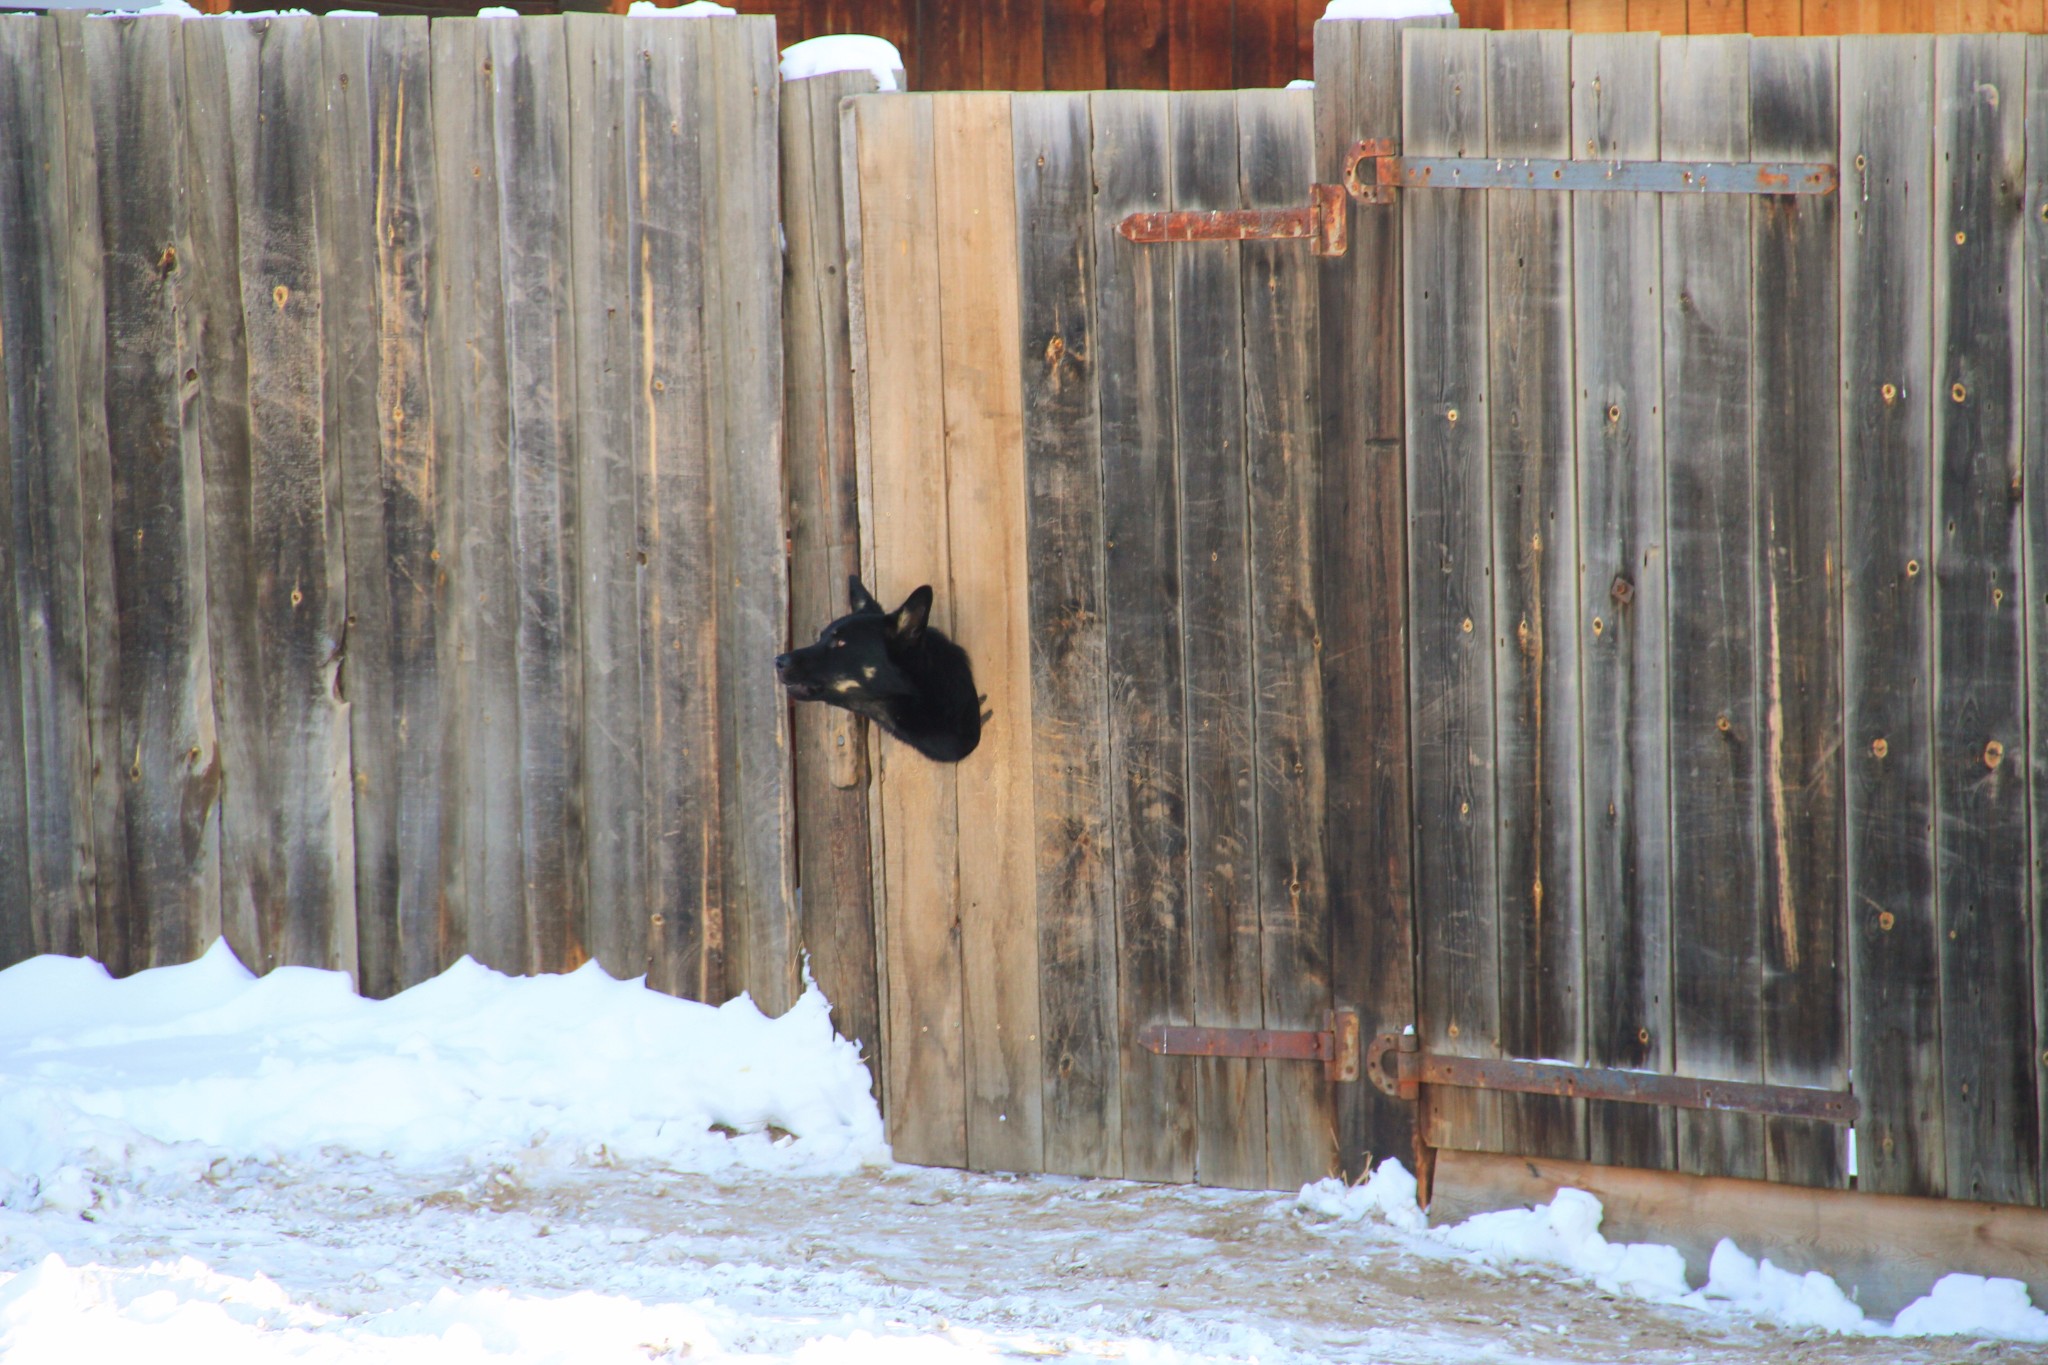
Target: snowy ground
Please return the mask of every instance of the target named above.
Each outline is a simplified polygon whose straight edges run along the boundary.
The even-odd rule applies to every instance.
[[[1713,1294],[1688,1293],[1661,1249],[1609,1247],[1589,1196],[1449,1230],[1421,1230],[1395,1168],[1358,1191],[1318,1186],[1299,1197],[933,1171],[887,1164],[854,1051],[831,1036],[817,996],[772,1022],[741,1001],[714,1011],[583,973],[512,982],[469,964],[390,1003],[360,1002],[336,976],[299,971],[253,980],[219,950],[201,962],[112,983],[90,964],[43,958],[0,974],[0,1358],[12,1365],[106,1361],[606,1362],[752,1360],[922,1362],[1043,1357],[1145,1361],[2039,1361],[2048,1319],[1998,1283],[1957,1281],[1921,1321],[2021,1337],[1884,1338],[1826,1286],[1764,1272],[1731,1251],[1718,1262]],[[1820,1318],[1848,1335],[1797,1326]]]

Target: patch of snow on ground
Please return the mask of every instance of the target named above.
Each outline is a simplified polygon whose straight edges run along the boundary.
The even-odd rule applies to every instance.
[[[890,41],[869,35],[834,34],[801,41],[781,50],[780,73],[784,81],[792,81],[842,71],[869,71],[882,92],[899,90],[904,66],[899,52]]]

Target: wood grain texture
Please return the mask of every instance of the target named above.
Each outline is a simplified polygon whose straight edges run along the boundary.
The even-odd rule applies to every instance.
[[[2022,548],[2023,223],[2025,43],[2019,38],[1981,35],[1942,38],[1935,49],[1932,409],[1936,888],[1941,959],[1941,1030],[1947,1192],[1953,1197],[2036,1204],[2042,1195],[2037,1091],[2041,1069],[2027,1025],[2034,1007],[2028,918],[2029,778],[2026,766],[2006,762],[2006,753],[2025,741],[2027,714]]]
[[[1839,195],[1761,197],[1751,211],[1752,444],[1758,505],[1757,623],[1762,824],[1763,1078],[1770,1083],[1843,1088],[1848,1080],[1847,963],[1844,947],[1841,447],[1839,401]],[[1760,160],[1828,160],[1838,147],[1836,43],[1810,40],[1750,44],[1750,156]],[[1770,1178],[1809,1185],[1840,1186],[1846,1179],[1843,1135],[1833,1125],[1767,1118],[1765,1128]]]
[[[933,104],[930,96],[871,96],[848,101],[859,171],[860,301],[854,364],[867,392],[862,484],[871,499],[862,523],[868,588],[892,607],[923,583],[945,584],[950,565],[945,500],[931,495],[945,479],[943,394],[931,377],[942,374],[938,258],[933,215]],[[963,1167],[968,1160],[961,930],[958,911],[955,773],[873,730],[877,904],[882,919],[885,1096],[892,1146],[902,1160]],[[950,631],[952,603],[945,597],[935,603],[931,624]]]
[[[1212,1027],[1263,1027],[1263,984],[1257,890],[1248,514],[1239,246],[1231,242],[1171,245],[1180,501],[1183,677],[1187,736],[1188,906],[1192,943],[1194,1023]],[[1205,1057],[1196,1061],[1197,1178],[1204,1184],[1258,1189],[1267,1180],[1265,1061]],[[1178,209],[1236,208],[1241,202],[1235,99],[1227,94],[1178,94],[1169,103],[1173,205]]]
[[[1578,494],[1581,553],[1580,605],[1585,864],[1588,1060],[1596,1065],[1668,1070],[1673,1063],[1670,938],[1672,913],[1666,704],[1669,603],[1666,586],[1660,234],[1656,195],[1577,194],[1573,205]],[[1652,159],[1659,155],[1657,38],[1632,34],[1573,39],[1573,149],[1578,157]],[[1660,1167],[1672,1160],[1670,1115],[1640,1106],[1588,1103],[1588,1157],[1598,1162]]]
[[[1405,477],[1400,206],[1348,204],[1350,246],[1345,256],[1319,260],[1321,505],[1320,602],[1327,808],[1325,841],[1331,905],[1333,1004],[1357,1009],[1367,1033],[1397,1031],[1415,1020],[1406,601],[1408,564]],[[1361,137],[1400,135],[1400,25],[1333,21],[1316,24],[1316,179],[1335,184],[1349,148]],[[1338,1149],[1346,1174],[1355,1177],[1388,1154],[1414,1160],[1415,1108],[1366,1085],[1338,1089]]]
[[[1171,7],[1168,16],[1168,38],[1170,89],[1178,90],[1228,89],[1234,84],[1234,62],[1232,58],[1232,6],[1211,0],[1192,0]]]
[[[1235,0],[1232,12],[1231,85],[1241,90],[1265,87],[1280,87],[1297,74],[1307,77],[1309,72],[1295,72],[1295,0]]]
[[[1105,0],[1043,0],[1045,89],[1080,91],[1102,88],[1106,82]]]
[[[846,577],[861,570],[841,132],[840,99],[876,88],[869,73],[838,73],[784,84],[781,111],[784,220],[789,242],[783,299],[785,448],[790,507],[792,633],[798,643],[846,610]],[[792,759],[803,943],[813,975],[832,1004],[836,1030],[877,1056],[881,1040],[867,794],[866,723],[835,707],[797,706],[792,719]]]
[[[1078,95],[1019,96],[1011,106],[1017,210],[1030,591],[1031,656],[1046,1170],[1113,1177],[1122,1174],[1115,913],[1111,877],[1106,659],[1104,655],[1100,440],[1091,306],[1095,297],[1087,101]]]
[[[1490,425],[1495,701],[1499,838],[1497,859],[1502,1050],[1513,1057],[1582,1061],[1584,984],[1579,753],[1579,560],[1573,432],[1571,197],[1508,191],[1487,194],[1488,382],[1494,418]],[[1487,153],[1505,157],[1570,155],[1570,39],[1561,33],[1492,36],[1487,50]],[[1549,1097],[1509,1097],[1501,1101],[1505,1150],[1569,1158],[1584,1152],[1584,1105]]]
[[[990,718],[975,753],[954,770],[958,828],[968,835],[958,863],[969,1164],[980,1169],[1037,1170],[1044,1160],[1044,1108],[1034,772],[1035,737],[1021,378],[1017,214],[1009,95],[996,93],[947,96],[934,101],[933,157],[943,368],[946,524],[951,558],[942,590],[951,601],[952,639],[968,652]]]
[[[1172,169],[1166,95],[1107,91],[1090,99],[1098,314],[1095,333],[1102,432],[1105,650],[1108,673],[1112,831],[1118,927],[1118,986],[1125,1174],[1134,1179],[1188,1182],[1196,1177],[1196,1066],[1190,1060],[1157,1056],[1137,1045],[1138,1032],[1151,1024],[1192,1024],[1194,980],[1188,890],[1187,700],[1183,680],[1179,492],[1173,358],[1174,294],[1171,249],[1128,243],[1115,230],[1125,214],[1169,207]]]
[[[1044,0],[988,0],[978,8],[982,18],[982,64],[981,89],[1031,91],[1047,89],[1045,66]],[[930,88],[913,79],[909,89]]]
[[[1751,444],[1750,204],[1748,195],[1667,195],[1662,197],[1663,397],[1670,618],[1669,725],[1671,836],[1672,926],[1676,1064],[1680,1074],[1743,1080],[1761,1079],[1760,811],[1755,498]],[[1660,56],[1662,151],[1666,159],[1748,160],[1749,53],[1742,38],[1664,39]],[[1760,1179],[1766,1170],[1760,1117],[1686,1111],[1676,1116],[1681,1169]]]
[[[2048,154],[2031,157],[2022,194],[2025,242],[2025,351],[2023,460],[2037,469],[2048,454]],[[2044,695],[2044,681],[2048,681],[2048,488],[2031,479],[2025,485],[2027,587],[2030,763],[2037,772],[2048,736],[2048,695]],[[2044,941],[2043,896],[2048,893],[2048,879],[2035,870],[2029,907],[2033,933],[2035,1050],[2048,1056],[2048,941]],[[2048,148],[2048,37],[2036,35],[2027,40],[2027,95],[2024,134],[2031,149]],[[2033,803],[2033,849],[2048,847],[2048,811],[2038,799]],[[2044,1167],[2048,1170],[2048,1086],[2036,1090]]]
[[[1110,88],[1162,90],[1170,87],[1170,61],[1169,24],[1170,0],[1108,0],[1104,11],[1105,81]]]
[[[1459,191],[1403,191],[1406,281],[1410,647],[1420,1010],[1417,1026],[1425,1050],[1453,1055],[1498,1056],[1500,993],[1497,914],[1491,495],[1488,472],[1486,211],[1484,198]],[[1486,35],[1448,31],[1408,34],[1402,85],[1404,150],[1417,154],[1483,155],[1487,132]],[[1428,1145],[1496,1150],[1501,1139],[1499,1096],[1446,1090],[1429,1093],[1421,1116]]]
[[[1931,343],[1933,47],[1926,40],[1855,38],[1841,41],[1841,146],[1844,204],[1841,232],[1842,433],[1844,460],[1846,851],[1853,1069],[1864,1112],[1858,1126],[1858,1187],[1880,1193],[1933,1195],[1945,1192],[1939,955],[1935,900],[1930,695],[1932,683],[1930,416]]]
[[[38,953],[91,955],[95,948],[92,765],[86,691],[85,605],[77,369],[67,354],[75,284],[67,265],[72,249],[71,170],[77,164],[67,123],[57,21],[10,15],[0,28],[0,211],[0,338],[5,338],[0,385],[7,392],[5,497],[12,562],[5,589],[19,633],[21,733],[23,873],[0,930],[0,952],[10,961]]]
[[[38,66],[34,22],[24,24],[0,18],[0,72],[12,88],[0,91],[0,117],[12,117],[0,126],[0,272],[21,271],[33,288],[33,265],[23,260],[26,175],[28,166],[40,166],[45,148],[32,140],[22,94],[33,87],[26,74]],[[17,600],[17,564],[26,548],[18,538],[16,457],[12,412],[15,402],[30,400],[6,368],[0,370],[0,524],[8,533],[0,543],[0,586],[4,586],[6,610],[0,618],[0,722],[10,741],[27,733],[20,604]],[[10,965],[36,954],[36,926],[31,897],[27,763],[22,743],[0,745],[0,964]],[[20,306],[6,307],[6,294],[0,294],[0,362],[5,362],[11,323],[20,324]],[[40,319],[31,319],[30,326],[40,333]]]

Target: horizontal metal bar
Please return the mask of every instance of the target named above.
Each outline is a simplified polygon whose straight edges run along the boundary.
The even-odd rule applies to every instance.
[[[1394,189],[1502,189],[1668,193],[1787,194],[1827,194],[1837,189],[1837,167],[1824,163],[1768,162],[1701,162],[1416,156],[1399,154],[1387,139],[1355,143],[1347,158],[1345,180],[1349,192],[1364,203],[1388,203]]]
[[[1360,1028],[1357,1010],[1346,1008],[1329,1012],[1329,1028],[1319,1031],[1153,1025],[1139,1031],[1138,1043],[1154,1054],[1286,1060],[1323,1061],[1327,1078],[1338,1083],[1358,1080],[1360,1063]]]
[[[1309,240],[1314,255],[1343,256],[1347,240],[1345,190],[1338,185],[1313,185],[1309,205],[1281,209],[1187,210],[1132,213],[1119,222],[1118,231],[1125,239],[1138,244],[1193,242],[1279,240]]]
[[[1413,1049],[1413,1035],[1408,1035],[1409,1050],[1402,1050],[1402,1039],[1390,1034],[1375,1039],[1366,1056],[1366,1069],[1383,1092],[1414,1099],[1418,1084],[1560,1096],[1821,1120],[1838,1124],[1853,1124],[1860,1115],[1860,1101],[1854,1092],[1698,1078],[1629,1070],[1512,1059],[1480,1059],[1425,1053]]]

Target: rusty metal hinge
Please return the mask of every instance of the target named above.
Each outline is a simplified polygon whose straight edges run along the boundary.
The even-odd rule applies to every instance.
[[[1613,1068],[1583,1067],[1554,1062],[1456,1057],[1420,1052],[1414,1033],[1379,1035],[1366,1051],[1365,1067],[1375,1085],[1390,1096],[1413,1100],[1428,1085],[1595,1099],[1820,1120],[1837,1124],[1854,1124],[1860,1115],[1860,1102],[1853,1092],[1803,1087],[1713,1080]]]
[[[1298,208],[1259,210],[1189,210],[1133,213],[1122,220],[1117,230],[1125,239],[1138,244],[1182,242],[1308,239],[1314,255],[1335,257],[1344,255],[1347,247],[1346,193],[1343,185],[1312,185],[1310,204]]]
[[[1328,1013],[1328,1027],[1322,1031],[1300,1030],[1247,1029],[1154,1025],[1140,1031],[1138,1042],[1154,1054],[1168,1055],[1309,1060],[1323,1061],[1327,1079],[1338,1082],[1356,1081],[1360,1073],[1360,1023],[1356,1010],[1338,1008]]]
[[[1794,195],[1831,193],[1837,186],[1837,167],[1824,163],[1762,162],[1692,162],[1633,160],[1581,160],[1431,156],[1403,156],[1394,139],[1367,139],[1356,142],[1347,156],[1343,182],[1350,194],[1364,204],[1391,204],[1398,188],[1589,191]]]

